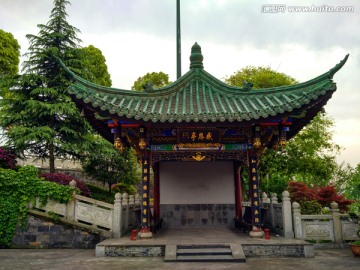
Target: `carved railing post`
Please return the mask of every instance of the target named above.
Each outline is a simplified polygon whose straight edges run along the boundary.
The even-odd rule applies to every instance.
[[[339,209],[338,204],[339,203],[333,202],[330,205],[330,210],[332,214],[333,220],[333,224],[334,242],[337,243],[342,243],[342,230],[341,225]]]
[[[113,214],[113,218],[112,223],[113,221],[112,227],[113,238],[120,238],[121,236],[121,224],[122,210],[121,199],[121,195],[120,193],[116,193],[115,196]]]
[[[124,229],[127,230],[129,226],[129,197],[128,193],[123,193],[122,198],[122,204],[124,208],[125,206],[125,213],[124,224],[123,222],[124,226]]]
[[[75,204],[76,186],[76,182],[77,181],[73,180],[68,184],[73,188],[73,192],[72,193],[73,197],[68,203],[67,201],[66,208],[66,217],[69,220],[74,221],[75,219]]]
[[[270,200],[265,192],[263,192],[261,196],[261,199],[262,203],[270,203]]]
[[[129,198],[129,206],[133,206],[135,203],[134,199],[134,195],[130,195]]]
[[[135,212],[134,214],[135,206],[135,202],[134,195],[130,195],[129,198],[129,220],[128,222],[129,226],[134,226],[135,222]]]
[[[291,204],[290,200],[289,193],[288,191],[283,191],[282,194],[282,211],[283,225],[284,237],[289,237],[293,238],[294,236],[292,220]]]
[[[295,238],[299,239],[303,239],[302,230],[301,215],[301,211],[299,203],[295,202],[292,203],[293,215],[293,220],[294,228]]]
[[[140,194],[137,193],[135,196],[135,206],[140,206],[140,202],[141,204],[140,199]]]
[[[272,228],[275,228],[276,226],[275,217],[275,213],[274,204],[277,204],[278,202],[277,194],[275,193],[271,193],[270,207],[271,221]]]

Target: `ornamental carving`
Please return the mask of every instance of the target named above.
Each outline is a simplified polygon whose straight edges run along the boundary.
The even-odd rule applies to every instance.
[[[330,236],[330,229],[328,224],[319,225],[317,224],[306,224],[305,227],[306,238],[318,238],[320,237],[325,238],[329,238]]]
[[[177,138],[175,137],[152,137],[151,139],[151,143],[157,144],[168,143],[175,143],[177,142]]]
[[[152,158],[151,159],[151,163],[162,161],[178,161],[183,160],[192,159],[192,156],[196,156],[197,151],[187,151],[157,152],[156,151],[151,153]],[[246,152],[244,151],[206,151],[206,156],[207,160],[237,160],[242,163],[246,158]]]
[[[176,148],[179,150],[194,149],[214,149],[214,148],[218,150],[222,150],[224,146],[222,144],[218,143],[180,143],[176,145]]]
[[[197,161],[202,161],[207,157],[200,154],[202,153],[198,152],[195,156],[192,156],[193,159]]]
[[[107,209],[100,208],[96,206],[79,202],[76,205],[75,212],[75,216],[76,220],[80,220],[86,222],[96,225],[102,226],[107,228],[111,228],[112,224],[112,211]]]
[[[359,228],[359,224],[352,222],[342,222],[342,226],[343,238],[345,240],[357,240],[360,238],[357,236],[357,232]]]

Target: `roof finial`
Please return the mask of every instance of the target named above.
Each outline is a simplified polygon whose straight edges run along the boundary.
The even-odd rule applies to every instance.
[[[199,68],[203,69],[203,56],[201,52],[201,47],[195,42],[191,49],[190,64],[190,69],[195,68]]]

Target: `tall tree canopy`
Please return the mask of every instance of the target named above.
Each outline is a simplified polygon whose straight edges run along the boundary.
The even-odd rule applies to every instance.
[[[248,66],[236,72],[232,75],[225,78],[225,83],[235,86],[243,86],[244,82],[249,82],[253,84],[253,89],[260,88],[268,88],[273,87],[284,86],[294,84],[298,82],[295,79],[283,73],[277,72],[273,70],[269,67],[260,67]]]
[[[360,162],[355,168],[351,168],[346,171],[350,172],[346,175],[348,181],[345,182],[343,187],[342,188],[344,192],[349,198],[357,200],[358,206],[360,212]]]
[[[80,75],[83,78],[94,83],[104,86],[111,87],[112,83],[108,69],[106,64],[106,60],[102,53],[100,49],[97,48],[92,45],[91,46],[75,49],[71,52],[74,54],[75,60],[71,62],[73,71]]]
[[[38,25],[39,29],[38,35],[27,35],[30,45],[27,55],[28,60],[24,62],[23,75],[16,77],[8,86],[10,90],[1,102],[0,124],[6,129],[9,140],[18,153],[30,153],[41,159],[49,158],[50,171],[55,172],[54,157],[67,158],[76,156],[78,147],[89,142],[83,138],[89,132],[90,128],[86,121],[81,117],[75,105],[71,100],[66,90],[69,83],[57,62],[57,56],[70,66],[74,61],[72,50],[78,47],[80,40],[77,36],[79,30],[69,24],[66,20],[66,5],[71,4],[65,0],[55,0],[48,23]]]
[[[20,54],[20,46],[17,41],[12,34],[0,29],[0,78],[6,75],[14,75],[18,73],[19,60]]]
[[[138,78],[134,83],[134,85],[130,88],[133,90],[142,91],[148,85],[150,85],[155,88],[160,88],[167,85],[171,83],[169,80],[169,75],[162,72],[151,72],[153,73],[148,73],[143,76]]]

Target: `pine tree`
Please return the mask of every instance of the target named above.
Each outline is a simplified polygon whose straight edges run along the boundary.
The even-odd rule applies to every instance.
[[[67,93],[69,83],[57,62],[57,56],[70,68],[77,60],[72,57],[72,50],[78,48],[81,41],[77,36],[80,31],[66,21],[67,16],[66,7],[71,2],[64,0],[55,0],[48,23],[38,25],[39,31],[38,35],[27,35],[30,45],[27,55],[28,59],[23,65],[23,75],[16,77],[9,86],[10,90],[2,101],[0,120],[2,126],[6,129],[9,140],[18,153],[25,154],[32,154],[41,159],[49,158],[50,172],[55,172],[55,157],[62,158],[78,158],[80,148],[88,142],[85,138],[90,131],[90,127],[80,114],[75,104]]]

